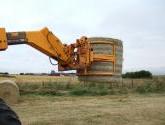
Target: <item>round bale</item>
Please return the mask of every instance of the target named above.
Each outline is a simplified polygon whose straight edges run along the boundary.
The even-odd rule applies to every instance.
[[[14,81],[8,80],[2,80],[4,81],[0,81],[0,98],[4,99],[6,102],[6,103],[10,104],[14,104],[18,102],[18,99],[20,95],[19,93],[19,89],[17,85]]]
[[[122,79],[121,75],[122,73],[123,54],[123,45],[121,40],[111,38],[97,37],[91,37],[90,39],[89,37],[91,47],[92,47],[94,54],[103,54],[112,55],[113,51],[113,48],[111,44],[105,44],[105,42],[108,43],[113,43],[115,46],[115,53],[116,59],[115,68],[115,72],[113,72],[113,63],[111,61],[107,62],[103,61],[96,62],[96,61],[91,64],[91,65],[87,70],[87,74],[93,72],[100,72],[104,73],[109,72],[113,73],[113,75],[101,75],[103,74],[95,75],[81,75],[77,78],[81,81],[90,82],[107,83],[117,83],[117,84],[121,83]]]

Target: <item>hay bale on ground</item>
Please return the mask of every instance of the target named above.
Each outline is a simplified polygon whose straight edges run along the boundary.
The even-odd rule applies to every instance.
[[[4,99],[8,104],[13,104],[18,102],[18,99],[20,95],[19,93],[19,89],[16,83],[10,80],[4,80],[0,82],[0,98]]]

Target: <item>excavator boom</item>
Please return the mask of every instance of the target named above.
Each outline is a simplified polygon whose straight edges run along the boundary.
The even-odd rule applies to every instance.
[[[67,54],[63,51],[65,47],[64,46],[60,40],[47,29],[49,28],[43,28],[43,29],[39,31],[21,32],[8,32],[6,33],[7,45],[27,44],[35,48],[45,54],[54,59],[58,60],[62,60],[67,63],[67,62],[69,58]]]
[[[1,51],[7,49],[8,47],[8,45],[27,44],[38,50],[43,53],[52,58],[58,61],[59,70],[68,70],[83,69],[88,67],[92,61],[92,57],[93,53],[92,53],[88,39],[86,37],[82,37],[82,38],[77,40],[76,43],[70,45],[62,44],[62,43],[53,33],[48,30],[48,28],[43,28],[43,29],[39,31],[19,32],[6,32],[4,28],[0,28],[0,49]]]

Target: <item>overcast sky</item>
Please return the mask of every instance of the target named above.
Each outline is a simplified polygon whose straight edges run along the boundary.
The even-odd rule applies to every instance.
[[[124,71],[132,71],[139,70],[143,69],[150,70],[155,74],[160,73],[165,74],[165,0],[57,0],[0,0],[0,27],[5,27],[7,31],[18,31],[39,30],[46,26],[58,36],[63,42],[68,44],[74,42],[78,38],[85,35],[89,37],[94,36],[99,36],[117,38],[122,40],[124,45]],[[57,67],[53,67],[49,62],[48,57],[34,49],[26,45],[13,46],[9,47],[7,51],[0,52],[0,72],[6,71],[11,73],[28,72],[50,72],[51,69],[57,69]]]

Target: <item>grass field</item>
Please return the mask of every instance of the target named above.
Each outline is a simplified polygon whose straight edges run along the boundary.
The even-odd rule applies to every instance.
[[[11,75],[4,77],[5,76],[0,76],[0,80],[5,80],[7,79],[12,80],[19,84],[19,83],[23,84],[21,83],[40,83],[38,84],[45,82],[54,82],[59,83],[57,82],[61,83],[72,82],[77,83],[78,81],[77,77],[73,76],[39,76],[35,75],[37,76],[33,75]]]
[[[165,94],[150,94],[144,95],[134,94],[126,95],[118,95],[96,96],[61,96],[48,96],[30,95],[26,95],[21,97],[21,102],[13,106],[13,107],[20,117],[24,125],[165,125]]]
[[[139,80],[126,79],[124,84],[121,86],[113,86],[110,84],[105,83],[103,84],[98,84],[92,83],[88,84],[80,83],[77,79],[77,77],[71,77],[41,76],[27,76],[13,75],[15,76],[4,77],[0,77],[0,80],[10,79],[11,80],[16,81],[20,89],[21,95],[19,103],[12,106],[19,116],[24,125],[165,125],[165,79],[164,75],[160,80],[155,81],[154,79],[146,80],[141,79]],[[129,86],[127,81],[131,81]]]

